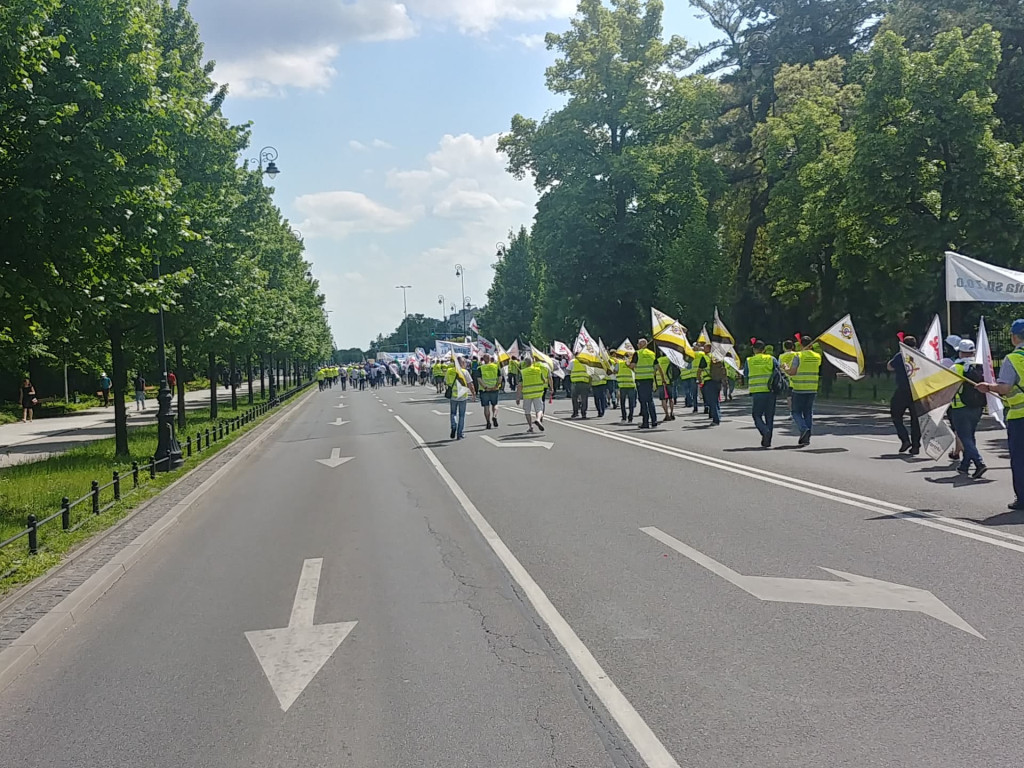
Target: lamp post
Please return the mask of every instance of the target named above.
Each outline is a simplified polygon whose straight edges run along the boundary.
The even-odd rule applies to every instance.
[[[264,174],[273,180],[281,173],[275,163],[279,156],[277,149],[271,146],[266,146],[261,149],[257,158],[250,159],[248,163],[256,165],[261,179]],[[269,397],[272,404],[276,396],[276,369],[271,355],[271,364],[269,390]],[[261,363],[261,383],[262,381],[262,361]],[[301,243],[301,232],[299,238]]]
[[[463,307],[465,307],[466,301],[464,281],[465,268],[460,264],[456,264],[456,276],[460,278],[461,282],[462,301]],[[463,327],[464,337],[468,331],[466,324],[465,311],[463,311]]]
[[[172,393],[169,387],[167,367],[166,342],[164,323],[163,303],[161,300],[156,321],[158,367],[160,372],[160,388],[158,394],[158,444],[154,457],[156,471],[167,472],[182,466],[184,462],[180,445],[175,437],[174,417],[171,412]],[[154,279],[159,282],[161,265],[159,254],[154,265]]]
[[[412,285],[400,285],[394,287],[397,289],[401,289],[403,292],[403,306],[404,322],[406,334],[406,353],[410,352],[409,332],[407,306],[407,297],[406,293],[407,289],[411,289]]]
[[[447,330],[447,315],[445,311],[445,298],[443,294],[438,294],[438,303],[441,309],[442,313],[441,321],[442,320],[443,327]]]
[[[468,313],[469,309],[472,305],[472,298],[469,296],[465,296],[464,298],[463,311],[462,309],[463,314],[464,338],[468,337]]]

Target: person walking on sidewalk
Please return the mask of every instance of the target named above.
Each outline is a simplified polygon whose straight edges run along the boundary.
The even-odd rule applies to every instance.
[[[980,479],[988,470],[976,445],[976,430],[981,418],[986,399],[984,393],[978,391],[975,385],[984,380],[982,368],[974,362],[976,351],[974,342],[968,339],[962,339],[958,345],[958,359],[952,366],[954,371],[969,381],[964,383],[951,404],[950,415],[956,436],[962,447],[962,458],[957,468],[959,474],[968,475],[972,462],[975,466],[974,479]]]
[[[902,357],[902,353],[898,352],[887,364],[887,370],[894,373],[896,388],[890,402],[890,416],[898,436],[901,441],[900,453],[908,453],[915,456],[920,454],[921,439],[920,426],[912,411],[912,398],[906,364]],[[904,336],[902,342],[912,348],[917,348],[917,339],[912,336]],[[910,413],[910,431],[909,435],[904,422],[904,416]]]
[[[765,352],[765,342],[756,339],[753,344],[753,355],[745,361],[744,378],[748,381],[752,402],[752,415],[755,426],[760,434],[762,448],[770,448],[772,442],[776,404],[776,395],[771,388],[771,383],[776,371],[781,367],[778,360]]]
[[[23,412],[22,423],[33,422],[33,411],[38,403],[35,387],[27,376],[21,384],[20,393],[20,400]]]
[[[146,382],[141,372],[139,372],[134,380],[134,395],[137,411],[145,411],[145,392]]]
[[[101,372],[100,381],[101,395],[104,407],[108,407],[112,382],[105,372]]]

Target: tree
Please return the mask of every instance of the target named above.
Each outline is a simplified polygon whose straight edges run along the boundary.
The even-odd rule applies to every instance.
[[[496,338],[508,343],[532,327],[534,312],[534,301],[538,293],[538,283],[534,259],[531,253],[531,236],[523,226],[518,233],[510,233],[509,247],[498,254],[498,260],[494,265],[495,277],[487,296],[487,307],[478,317],[481,333],[489,338]]]

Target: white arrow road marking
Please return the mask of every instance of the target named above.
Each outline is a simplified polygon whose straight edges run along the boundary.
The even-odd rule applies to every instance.
[[[316,461],[333,469],[346,463],[353,460],[355,457],[341,457],[341,448],[333,448],[329,459],[320,459]]]
[[[432,413],[441,416],[446,416],[444,417],[450,416],[450,412],[444,412],[437,410],[433,410]],[[467,417],[472,416],[474,412],[470,410],[467,410],[466,415]]]
[[[346,404],[339,404],[333,407],[340,409],[346,408],[349,406]]]
[[[346,424],[351,423],[350,421],[346,421],[340,418],[339,418],[332,422],[332,425],[337,426],[342,426]]]
[[[304,560],[304,563],[287,628],[245,632],[245,636],[253,650],[284,712],[288,710],[356,625],[356,621],[313,626],[313,622],[323,558]]]
[[[343,399],[341,400],[347,399],[346,396],[347,395],[339,395],[339,399]]]
[[[549,442],[539,441],[514,441],[502,442],[485,435],[481,435],[482,439],[494,446],[501,448],[525,448],[538,447],[550,450],[554,444]]]
[[[742,575],[655,527],[645,527],[640,530],[762,601],[781,602],[919,612],[980,638],[985,638],[929,591],[827,568],[822,569],[844,580],[840,581],[750,576]]]

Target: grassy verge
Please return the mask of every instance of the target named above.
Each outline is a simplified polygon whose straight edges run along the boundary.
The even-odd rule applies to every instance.
[[[114,524],[142,502],[152,497],[208,457],[216,453],[261,422],[261,418],[229,434],[225,429],[224,437],[185,461],[183,468],[149,479],[148,471],[140,470],[140,487],[133,490],[131,462],[114,459],[114,438],[95,441],[42,461],[0,469],[0,542],[24,530],[28,516],[33,513],[40,521],[60,510],[62,497],[67,496],[72,502],[90,493],[91,483],[95,479],[101,486],[111,481],[114,470],[120,472],[122,499],[116,503],[112,486],[100,492],[100,507],[111,506],[99,515],[93,515],[89,498],[71,510],[71,527],[82,525],[75,531],[63,532],[60,517],[39,528],[39,555],[29,556],[27,537],[0,550],[0,595],[40,575],[55,565],[76,545]],[[248,410],[248,405],[235,410],[221,406],[218,420],[210,420],[205,412],[190,412],[187,417],[187,429],[178,433],[184,454],[186,436],[195,436]],[[129,430],[129,444],[132,457],[141,465],[146,464],[158,445],[156,423]]]

